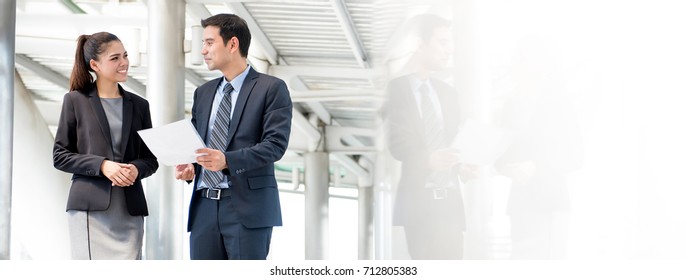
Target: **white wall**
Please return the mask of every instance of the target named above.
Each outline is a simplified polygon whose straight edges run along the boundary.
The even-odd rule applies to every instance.
[[[30,259],[43,260],[70,259],[66,206],[66,202],[70,180],[70,176],[52,167],[52,149],[54,141],[53,135],[37,109],[19,76],[15,74],[15,89],[13,167],[11,242],[10,259]]]

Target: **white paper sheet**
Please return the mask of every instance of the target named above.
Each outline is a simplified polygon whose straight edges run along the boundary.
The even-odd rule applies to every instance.
[[[157,158],[159,162],[167,166],[174,166],[179,164],[196,163],[196,150],[205,147],[204,143],[188,118],[183,120],[171,123],[158,127],[138,131],[138,133],[148,147]]]
[[[505,151],[510,140],[509,135],[506,130],[477,122],[469,118],[460,129],[457,136],[454,141],[452,147],[459,150],[460,163],[483,165],[492,165]]]

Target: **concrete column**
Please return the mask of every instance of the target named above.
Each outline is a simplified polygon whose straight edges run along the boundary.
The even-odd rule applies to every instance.
[[[10,236],[12,181],[12,168],[13,126],[14,100],[13,96],[14,90],[14,72],[16,9],[16,0],[0,0],[0,260],[8,260],[10,256]]]
[[[183,119],[185,115],[184,110],[184,51],[183,46],[185,22],[185,1],[148,0],[149,23],[147,51],[148,65],[147,99],[150,101],[153,126],[159,126]],[[146,181],[146,191],[150,213],[146,223],[146,238],[145,259],[183,259],[183,241],[185,230],[183,195],[187,183],[174,179],[174,167],[161,165],[157,172]]]
[[[369,171],[370,176],[358,179],[358,260],[371,260],[373,257],[374,242],[373,244],[373,221],[374,207],[373,168],[373,164],[366,160],[359,161],[361,166]]]
[[[394,198],[392,186],[397,184],[400,175],[399,164],[390,164],[397,162],[393,159],[388,150],[385,148],[378,153],[374,162],[374,171],[373,204],[373,225],[374,259],[379,260],[389,260],[393,259],[393,249],[396,243],[400,242],[400,238],[394,235],[392,223],[393,211],[392,212]],[[385,139],[379,142],[384,143]]]
[[[329,214],[329,154],[325,152],[309,152],[305,154],[305,255],[306,260],[323,260],[328,258],[328,232],[329,224],[328,220]]]
[[[358,188],[358,260],[369,260],[373,259],[373,251],[374,247],[373,238],[374,189],[372,185],[359,185]]]

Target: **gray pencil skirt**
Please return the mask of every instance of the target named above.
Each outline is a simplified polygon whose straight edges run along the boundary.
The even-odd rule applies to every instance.
[[[144,216],[131,216],[127,210],[123,187],[112,187],[110,208],[103,211],[85,211],[71,210],[67,211],[71,244],[72,258],[78,260],[140,260],[142,256],[142,247],[144,228]]]

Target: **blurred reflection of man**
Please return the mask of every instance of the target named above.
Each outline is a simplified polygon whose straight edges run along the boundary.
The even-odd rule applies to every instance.
[[[546,51],[538,41],[519,47],[522,53],[513,68],[513,77],[516,84],[501,113],[500,124],[513,132],[513,141],[508,149],[497,162],[495,167],[498,172],[512,179],[507,211],[510,218],[512,247],[511,259],[562,259],[566,257],[567,236],[569,231],[569,220],[570,204],[566,176],[583,165],[583,152],[576,114],[561,85],[555,78],[556,69],[554,59],[545,55]]]
[[[430,76],[435,71],[445,69],[452,53],[450,22],[437,16],[427,14],[412,18],[410,26],[416,27],[418,43],[416,50],[408,64],[411,69],[410,73],[391,80],[387,86],[388,96],[385,113],[388,132],[388,146],[393,157],[401,162],[401,177],[398,185],[393,218],[394,225],[404,227],[409,252],[412,259],[461,259],[463,250],[463,232],[465,228],[465,215],[458,174],[468,170],[458,163],[458,151],[449,147],[456,134],[459,120],[457,105],[457,92],[449,84]]]

